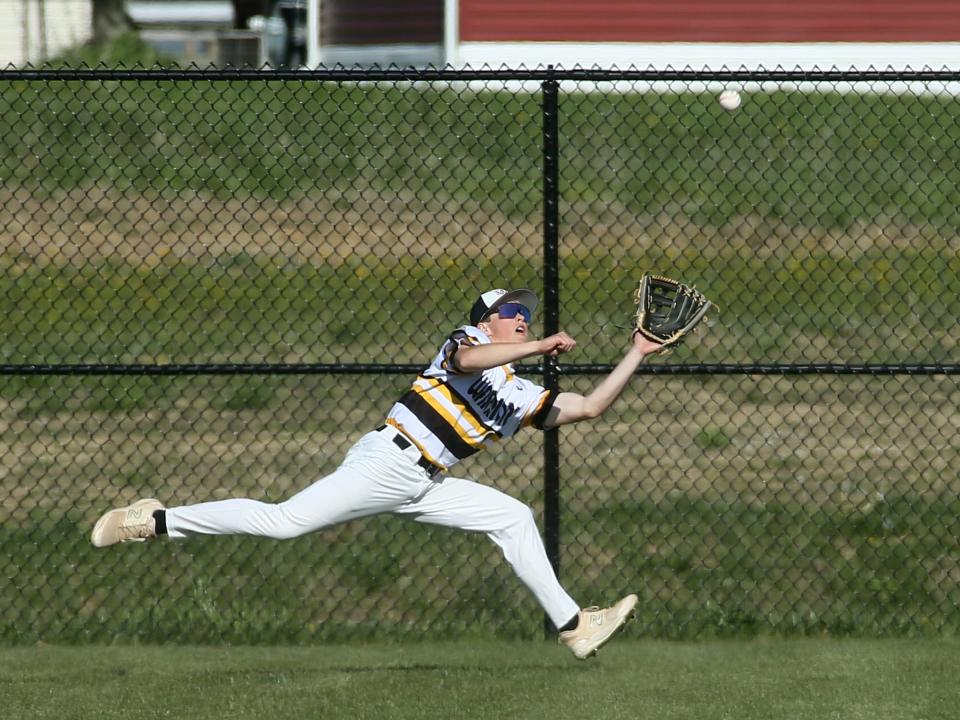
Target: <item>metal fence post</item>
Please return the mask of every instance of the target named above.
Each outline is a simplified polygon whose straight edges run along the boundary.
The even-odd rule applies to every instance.
[[[559,331],[558,184],[558,82],[550,77],[542,83],[543,95],[543,157],[544,229],[543,284],[544,300],[543,304],[544,334],[549,335]],[[544,449],[544,529],[547,554],[558,577],[560,570],[559,529],[559,432],[555,428],[545,432]],[[544,386],[549,390],[558,390],[559,367],[556,358],[546,357],[543,364]],[[545,633],[549,638],[554,631],[552,622],[545,616]],[[552,76],[553,65],[549,69]]]

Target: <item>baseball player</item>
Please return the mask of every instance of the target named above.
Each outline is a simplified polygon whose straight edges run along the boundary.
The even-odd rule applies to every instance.
[[[457,463],[502,438],[508,438],[528,427],[547,429],[600,416],[613,404],[645,357],[662,347],[635,332],[629,349],[613,371],[587,395],[550,391],[515,374],[512,363],[534,356],[556,356],[573,350],[577,342],[564,331],[539,340],[530,338],[529,323],[539,301],[533,291],[493,289],[480,295],[471,309],[470,322],[451,333],[428,366],[389,411],[385,424],[359,438],[338,469],[278,505],[247,499],[234,499],[167,508],[156,499],[143,499],[130,506],[109,511],[95,524],[90,541],[98,547],[165,536],[176,539],[205,535],[245,534],[280,539],[295,537],[346,521],[380,513],[396,513],[421,522],[485,533],[492,540],[559,630],[559,639],[579,660],[592,656],[630,618],[638,599],[632,593],[608,608],[581,608],[560,585],[548,558],[530,508],[499,490],[449,474]]]

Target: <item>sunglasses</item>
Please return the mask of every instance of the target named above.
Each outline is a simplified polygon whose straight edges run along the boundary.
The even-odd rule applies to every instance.
[[[503,319],[510,319],[514,318],[518,315],[522,316],[526,323],[530,323],[532,315],[531,311],[524,305],[517,303],[506,303],[496,308],[495,312]]]

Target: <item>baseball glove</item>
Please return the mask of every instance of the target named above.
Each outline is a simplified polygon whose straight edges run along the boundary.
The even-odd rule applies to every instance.
[[[662,344],[664,350],[677,346],[696,328],[712,305],[701,292],[678,281],[660,276],[645,274],[635,294],[636,310],[634,317],[635,330],[651,341]]]

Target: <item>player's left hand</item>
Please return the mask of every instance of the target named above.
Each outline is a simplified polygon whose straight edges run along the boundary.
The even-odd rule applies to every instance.
[[[664,276],[645,274],[634,296],[636,307],[634,318],[635,331],[653,342],[662,344],[661,352],[680,344],[695,330],[713,305],[703,294],[694,287]]]
[[[635,331],[632,337],[633,347],[639,351],[644,357],[652,354],[656,354],[664,351],[664,346],[649,339],[643,336],[639,331]]]

